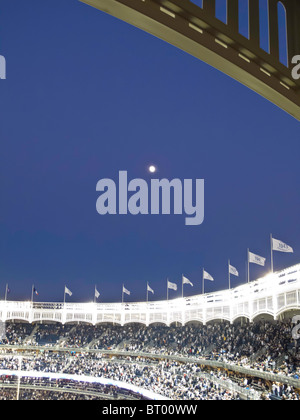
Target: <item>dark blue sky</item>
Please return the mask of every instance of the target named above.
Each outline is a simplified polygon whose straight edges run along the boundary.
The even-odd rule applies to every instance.
[[[132,293],[130,300],[145,299],[147,280],[156,293],[155,299],[166,298],[166,277],[179,284],[182,272],[194,283],[194,289],[186,285],[185,294],[201,292],[201,270],[203,266],[215,277],[215,283],[207,283],[207,292],[227,288],[227,259],[240,270],[241,277],[232,284],[245,283],[246,248],[268,258],[266,269],[251,266],[251,278],[262,275],[270,269],[270,233],[294,247],[295,254],[275,254],[275,268],[280,269],[300,262],[300,234],[299,211],[300,205],[299,122],[258,95],[216,70],[170,45],[75,0],[13,0],[0,0],[0,53],[7,59],[7,81],[0,81],[0,143],[0,296],[4,295],[5,283],[10,283],[11,299],[30,298],[32,282],[37,286],[40,301],[62,300],[65,283],[73,291],[72,301],[90,301],[97,283],[103,301],[120,301],[122,282]],[[146,169],[149,163],[157,164],[160,178],[205,178],[205,223],[197,227],[185,226],[183,216],[99,216],[96,211],[96,182],[103,177],[117,179],[119,170],[127,170],[130,178],[151,179]]]

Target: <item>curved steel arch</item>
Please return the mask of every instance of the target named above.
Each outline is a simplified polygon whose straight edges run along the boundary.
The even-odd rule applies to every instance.
[[[215,0],[203,0],[203,8],[188,0],[79,0],[129,23],[171,44],[198,58],[228,75],[264,97],[296,118],[300,121],[300,80],[294,80],[292,76],[292,58],[300,53],[300,2],[296,0],[269,0],[269,36],[270,54],[260,47],[260,15],[259,0],[249,0],[249,39],[239,33],[239,0],[229,0],[227,11],[227,24],[216,18],[216,5]],[[280,40],[278,20],[278,3],[285,5],[287,19],[288,67],[280,62]]]

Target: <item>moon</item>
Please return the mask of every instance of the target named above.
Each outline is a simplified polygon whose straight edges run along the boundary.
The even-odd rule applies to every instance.
[[[155,173],[157,170],[156,166],[152,165],[150,165],[148,169],[150,173]]]

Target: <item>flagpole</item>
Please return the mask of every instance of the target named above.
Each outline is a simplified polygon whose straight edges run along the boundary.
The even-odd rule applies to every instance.
[[[64,293],[64,303],[65,305],[66,295],[66,286],[65,284]]]
[[[229,291],[231,288],[231,276],[230,273],[231,275],[230,270],[230,260],[228,260],[228,265],[229,279]]]
[[[273,236],[272,234],[270,235],[271,241],[271,270],[273,274],[274,272],[274,262],[273,247]]]
[[[148,281],[147,284],[147,296],[146,301],[148,304]]]
[[[249,255],[249,247],[248,250],[248,259],[247,257],[248,263],[248,283],[250,283],[250,270]]]
[[[31,301],[33,304],[33,297],[34,289],[34,285],[32,285],[32,290]]]
[[[167,277],[167,302],[169,299],[169,281]]]
[[[5,303],[7,299],[7,298],[8,284],[6,284],[5,298]]]
[[[203,275],[202,288],[202,294],[204,295],[205,290],[204,289],[204,267],[203,269]]]
[[[123,283],[122,292],[122,305],[124,302],[124,285]]]
[[[183,277],[183,273],[182,275],[182,299],[184,297],[184,293],[183,288],[184,290]]]

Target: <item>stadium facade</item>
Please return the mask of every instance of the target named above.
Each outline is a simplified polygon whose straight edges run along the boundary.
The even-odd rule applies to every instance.
[[[43,303],[20,301],[0,301],[0,318],[2,322],[11,321],[22,321],[30,323],[41,322],[55,322],[64,324],[78,322],[86,323],[94,325],[104,323],[112,323],[122,325],[133,323],[140,323],[147,326],[158,323],[169,326],[174,323],[184,325],[194,322],[206,323],[219,320],[228,321],[232,323],[240,319],[246,319],[252,322],[258,319],[282,319],[286,313],[296,312],[300,310],[300,264],[294,266],[267,276],[257,280],[230,290],[226,290],[214,293],[163,301],[128,303]]]

